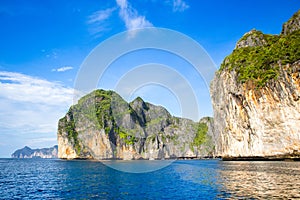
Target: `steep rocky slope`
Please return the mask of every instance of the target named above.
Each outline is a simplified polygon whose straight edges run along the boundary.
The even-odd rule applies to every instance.
[[[214,111],[214,126],[216,135],[219,139],[216,144],[216,153],[221,156],[226,157],[254,157],[258,156],[267,157],[299,157],[300,153],[300,45],[300,11],[298,11],[290,20],[283,25],[283,29],[281,35],[267,35],[257,30],[253,30],[245,34],[237,44],[235,49],[232,54],[225,58],[221,67],[211,84],[211,95]]]
[[[30,147],[25,146],[24,148],[16,150],[11,156],[13,158],[57,158],[58,150],[58,146],[56,145],[50,148],[35,149],[31,149]]]
[[[127,160],[134,159],[165,159],[182,157],[189,158],[208,156],[213,155],[214,148],[210,117],[202,120],[199,124],[190,120],[174,117],[163,107],[144,102],[141,98],[137,98],[129,104],[113,91],[97,90],[85,96],[79,100],[77,104],[71,107],[65,117],[59,120],[58,129],[58,157],[65,159],[123,159]]]

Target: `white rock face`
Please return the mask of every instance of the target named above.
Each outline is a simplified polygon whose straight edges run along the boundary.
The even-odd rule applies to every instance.
[[[77,158],[77,155],[74,149],[73,150],[73,146],[69,143],[69,140],[65,137],[61,136],[63,135],[58,135],[58,158],[67,159],[72,159]]]
[[[264,87],[260,89],[256,89],[251,83],[245,84],[239,84],[237,81],[237,74],[233,71],[223,70],[216,75],[211,85],[211,95],[214,111],[214,125],[215,133],[217,138],[216,151],[217,155],[224,157],[234,157],[269,156],[299,154],[300,150],[300,60],[292,65],[288,65],[280,67],[280,75],[278,79],[269,83]]]

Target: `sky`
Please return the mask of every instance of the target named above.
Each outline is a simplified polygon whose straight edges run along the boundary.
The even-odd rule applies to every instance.
[[[80,71],[95,48],[107,41],[111,41],[115,35],[129,31],[146,28],[162,28],[183,34],[199,44],[207,54],[214,64],[213,69],[217,70],[225,57],[231,53],[237,41],[247,32],[254,28],[268,34],[279,34],[283,23],[289,19],[300,7],[300,0],[254,0],[250,1],[230,0],[214,0],[210,1],[194,0],[93,0],[86,1],[52,0],[39,1],[35,0],[20,1],[14,0],[0,0],[0,7],[0,121],[0,157],[9,157],[17,149],[26,146],[33,148],[50,147],[57,144],[56,133],[58,120],[65,114],[74,101],[74,87],[78,81]],[[125,100],[130,101],[139,96],[152,103],[166,107],[172,115],[187,117],[197,121],[204,116],[213,116],[209,95],[209,85],[203,77],[199,76],[191,64],[179,56],[159,49],[142,49],[122,55],[115,59],[100,78],[95,87],[106,89],[117,90]],[[180,94],[175,93],[181,85],[186,85],[194,93],[199,113],[195,116],[189,116],[181,104]],[[134,74],[141,68],[143,73],[152,68],[156,73],[151,74],[151,69],[145,77],[159,77],[163,74],[170,81],[162,84],[156,81],[140,83],[126,93],[123,80],[131,80],[138,75]],[[120,48],[116,43],[108,51],[99,56],[99,60]],[[129,39],[133,41],[138,36],[136,32],[132,32]],[[185,99],[191,99],[185,87],[179,91],[186,91]],[[188,54],[196,53],[186,48]],[[173,40],[174,45],[179,41]]]

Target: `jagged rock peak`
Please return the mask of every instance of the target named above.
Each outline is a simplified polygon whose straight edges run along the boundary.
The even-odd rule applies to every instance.
[[[261,46],[266,45],[267,43],[262,32],[255,29],[252,29],[252,30],[243,35],[243,36],[238,42],[236,45],[235,49],[246,47]]]
[[[140,97],[139,96],[135,98],[132,102],[144,102],[144,100]]]
[[[130,106],[134,107],[132,108],[140,107],[146,110],[150,109],[149,108],[146,103],[147,102],[143,102],[145,101],[140,97],[135,98],[131,103],[130,101]]]
[[[283,25],[281,34],[286,35],[290,34],[295,31],[300,29],[300,10],[298,11],[285,23]]]

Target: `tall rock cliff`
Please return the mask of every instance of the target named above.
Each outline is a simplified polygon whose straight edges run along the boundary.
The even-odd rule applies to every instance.
[[[296,157],[300,155],[300,47],[300,11],[298,11],[290,20],[283,25],[283,29],[281,35],[268,35],[256,30],[253,30],[245,34],[237,44],[235,50],[225,59],[211,84],[211,95],[214,111],[214,125],[216,137],[220,139],[216,141],[216,153],[221,156],[226,157],[254,157],[258,156],[267,157]]]
[[[35,149],[31,149],[30,147],[25,146],[24,148],[16,150],[11,156],[13,158],[57,158],[58,152],[58,146],[56,145],[50,148]]]
[[[142,98],[137,98],[133,101],[129,103],[125,101],[116,93],[112,91],[96,90],[85,96],[79,100],[77,104],[71,107],[65,117],[59,120],[58,129],[58,157],[65,159],[123,159],[127,160],[136,159],[165,159],[182,157],[186,158],[190,158],[206,156],[212,156],[214,151],[213,136],[213,131],[211,131],[211,118],[205,118],[201,122],[197,123],[190,120],[174,117],[163,107],[144,102]]]

